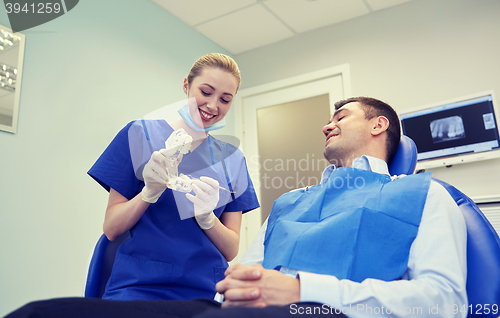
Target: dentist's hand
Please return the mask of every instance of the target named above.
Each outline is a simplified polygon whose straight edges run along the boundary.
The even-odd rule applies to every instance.
[[[184,129],[181,128],[174,131],[165,142],[165,148],[162,153],[166,159],[165,162],[167,176],[171,183],[168,187],[175,190],[177,189],[175,185],[177,177],[179,176],[178,169],[179,164],[182,160],[183,155],[189,152],[193,139],[190,135],[186,133]]]
[[[155,203],[167,187],[168,178],[166,171],[166,159],[164,154],[167,149],[162,149],[162,150],[153,152],[153,153],[149,161],[144,168],[143,175],[145,186],[141,192],[141,196],[143,201],[151,203]]]
[[[219,185],[218,181],[208,177],[200,177],[200,180],[193,180],[193,190],[196,195],[186,194],[187,199],[194,203],[194,207],[195,217],[200,227],[205,231],[213,227],[216,216],[213,211],[217,206],[219,199]]]

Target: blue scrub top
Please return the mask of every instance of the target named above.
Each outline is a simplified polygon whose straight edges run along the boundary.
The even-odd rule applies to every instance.
[[[195,219],[193,204],[186,198],[184,193],[167,189],[155,203],[150,205],[136,225],[130,231],[130,237],[119,247],[111,275],[103,298],[119,300],[150,299],[190,299],[200,297],[213,297],[215,293],[215,284],[224,277],[224,271],[228,266],[227,261],[199,227]],[[107,190],[112,188],[130,200],[138,194],[144,186],[144,182],[140,180],[144,164],[149,160],[152,152],[165,147],[165,142],[174,130],[165,120],[142,120],[132,122],[122,129],[89,171],[90,175]],[[179,172],[195,177],[206,176],[216,179],[222,187],[232,190],[232,194],[221,190],[218,207],[213,211],[218,218],[224,212],[251,211],[259,206],[252,183],[249,177],[244,157],[239,148],[210,136],[193,151],[184,155],[179,167]]]

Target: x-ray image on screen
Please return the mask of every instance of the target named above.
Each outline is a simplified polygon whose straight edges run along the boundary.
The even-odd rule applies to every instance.
[[[485,130],[494,129],[495,127],[495,122],[494,118],[493,113],[486,113],[488,114],[483,114],[483,120],[484,122]]]
[[[419,168],[425,169],[494,158],[500,158],[500,136],[499,132],[500,122],[497,116],[500,112],[495,114],[493,92],[489,91],[428,105],[400,115],[403,134],[409,137],[416,143],[418,153],[417,157]]]
[[[461,116],[452,116],[435,120],[430,123],[430,126],[433,143],[437,143],[459,139],[466,138],[464,124]]]

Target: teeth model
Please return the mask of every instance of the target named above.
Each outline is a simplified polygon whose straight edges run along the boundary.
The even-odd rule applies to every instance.
[[[170,179],[169,177],[168,185],[167,186],[172,189],[177,191],[184,192],[188,193],[192,191],[192,181],[191,177],[188,176],[181,173],[179,176],[176,176]]]
[[[173,190],[190,193],[192,190],[192,181],[197,179],[187,175],[182,174],[178,174],[179,157],[183,154],[185,154],[189,152],[193,140],[191,136],[186,133],[184,129],[181,128],[174,131],[165,143],[165,148],[167,152],[163,154],[166,156],[166,170],[168,178],[167,187]],[[229,192],[232,192],[220,186],[219,189]]]
[[[177,161],[177,160],[181,154],[185,154],[189,152],[193,140],[191,136],[186,133],[184,129],[180,128],[180,129],[174,131],[170,136],[165,143],[165,147],[167,151],[166,155],[169,162]]]
[[[166,157],[166,168],[168,179],[167,187],[174,190],[185,192],[191,192],[192,188],[192,180],[186,175],[182,174],[178,175],[178,166],[180,162],[178,159],[181,155],[189,152],[193,140],[191,136],[187,134],[184,129],[180,128],[172,133],[165,143],[165,149],[168,151],[164,154]]]

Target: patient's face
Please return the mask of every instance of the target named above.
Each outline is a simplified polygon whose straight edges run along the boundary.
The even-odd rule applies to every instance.
[[[371,132],[370,121],[365,119],[365,114],[358,102],[351,102],[338,109],[328,124],[323,127],[323,132],[326,138],[324,153],[325,158],[332,164],[339,166],[348,167],[352,165],[352,161],[357,157],[361,156],[368,145],[370,140]]]

